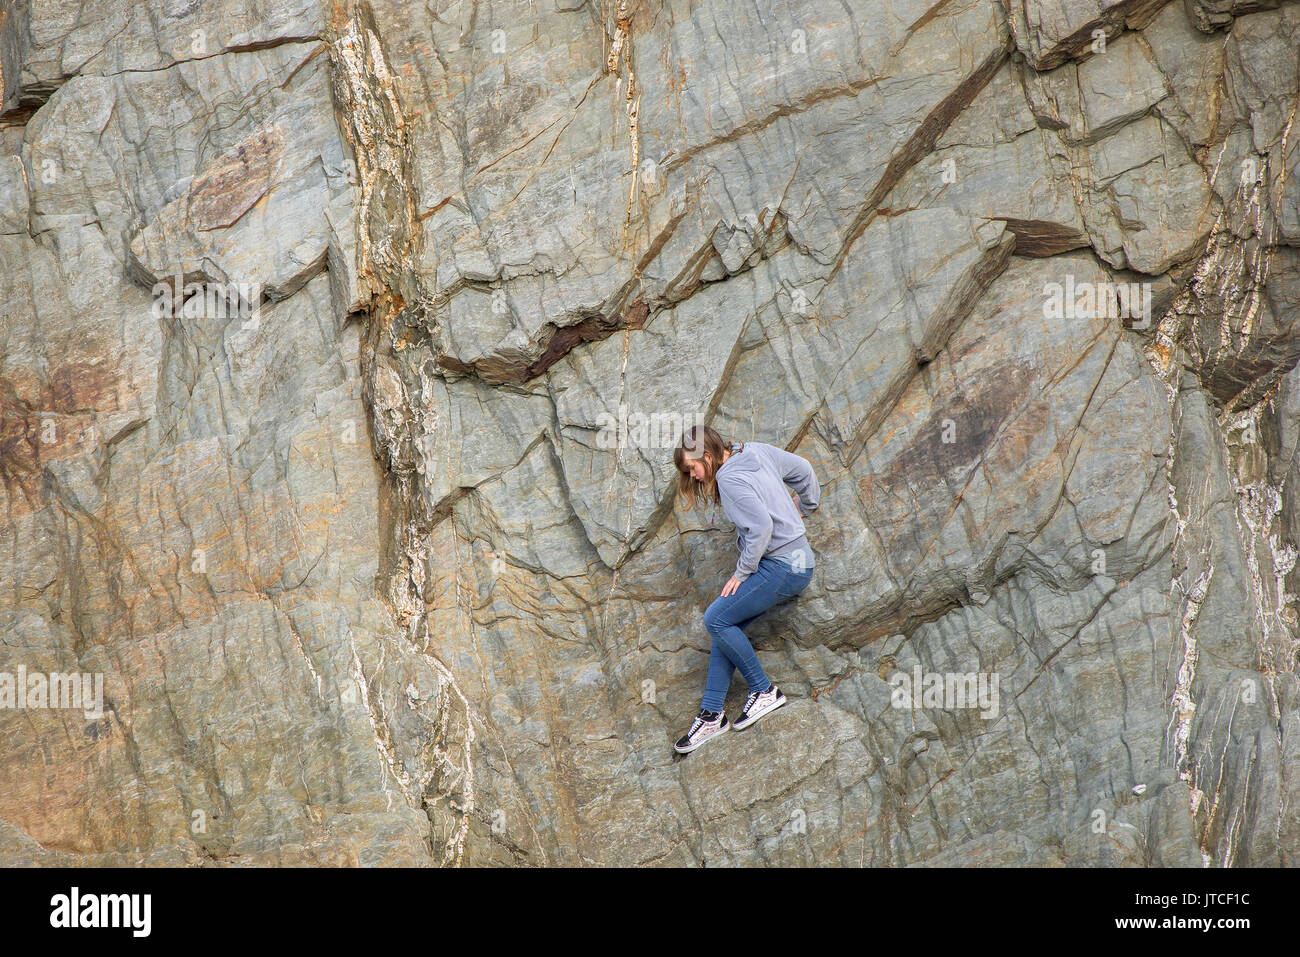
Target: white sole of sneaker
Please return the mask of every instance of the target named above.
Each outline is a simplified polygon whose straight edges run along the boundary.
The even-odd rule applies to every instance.
[[[695,744],[685,748],[681,748],[675,742],[674,747],[675,752],[683,754],[690,753],[699,748],[704,744],[731,730],[732,725],[730,723],[718,731],[700,741]]]
[[[732,726],[737,730],[749,727],[758,720],[774,711],[785,704],[787,700],[784,695],[781,695],[768,707],[750,716],[742,722],[739,718]]]

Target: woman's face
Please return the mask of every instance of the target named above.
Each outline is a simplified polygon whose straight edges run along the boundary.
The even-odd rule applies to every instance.
[[[706,463],[712,463],[711,457],[708,453],[704,453],[702,457],[698,459],[686,458],[686,464],[692,478],[699,482],[705,482],[707,477],[707,468]]]

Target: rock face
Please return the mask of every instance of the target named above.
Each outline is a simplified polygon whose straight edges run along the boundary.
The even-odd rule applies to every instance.
[[[1262,0],[903,0],[877,7],[819,0],[615,0],[161,2],[18,0],[0,20],[0,864],[318,864],[1288,865],[1300,862],[1300,569],[1300,327],[1300,4]],[[700,703],[709,643],[700,617],[733,568],[735,535],[724,516],[675,504],[670,444],[691,421],[792,450],[813,463],[824,497],[806,527],[817,558],[812,586],[750,627],[760,659],[791,703],[758,726],[676,761],[670,747]],[[14,698],[19,672],[103,675],[103,711]],[[980,702],[929,695],[926,675],[979,677]]]

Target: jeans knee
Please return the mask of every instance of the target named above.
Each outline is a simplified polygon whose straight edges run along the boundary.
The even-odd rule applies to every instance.
[[[726,622],[721,600],[715,600],[704,613],[703,619],[706,630],[712,635],[716,636],[730,622]]]

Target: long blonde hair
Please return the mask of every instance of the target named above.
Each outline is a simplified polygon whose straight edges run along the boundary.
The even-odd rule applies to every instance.
[[[686,430],[674,449],[673,460],[678,473],[677,497],[685,502],[687,509],[693,509],[702,502],[711,500],[719,504],[721,500],[716,481],[716,473],[730,445],[711,426],[697,425]],[[709,458],[704,461],[707,478],[703,481],[698,481],[690,474],[688,461],[702,459],[706,454]]]

